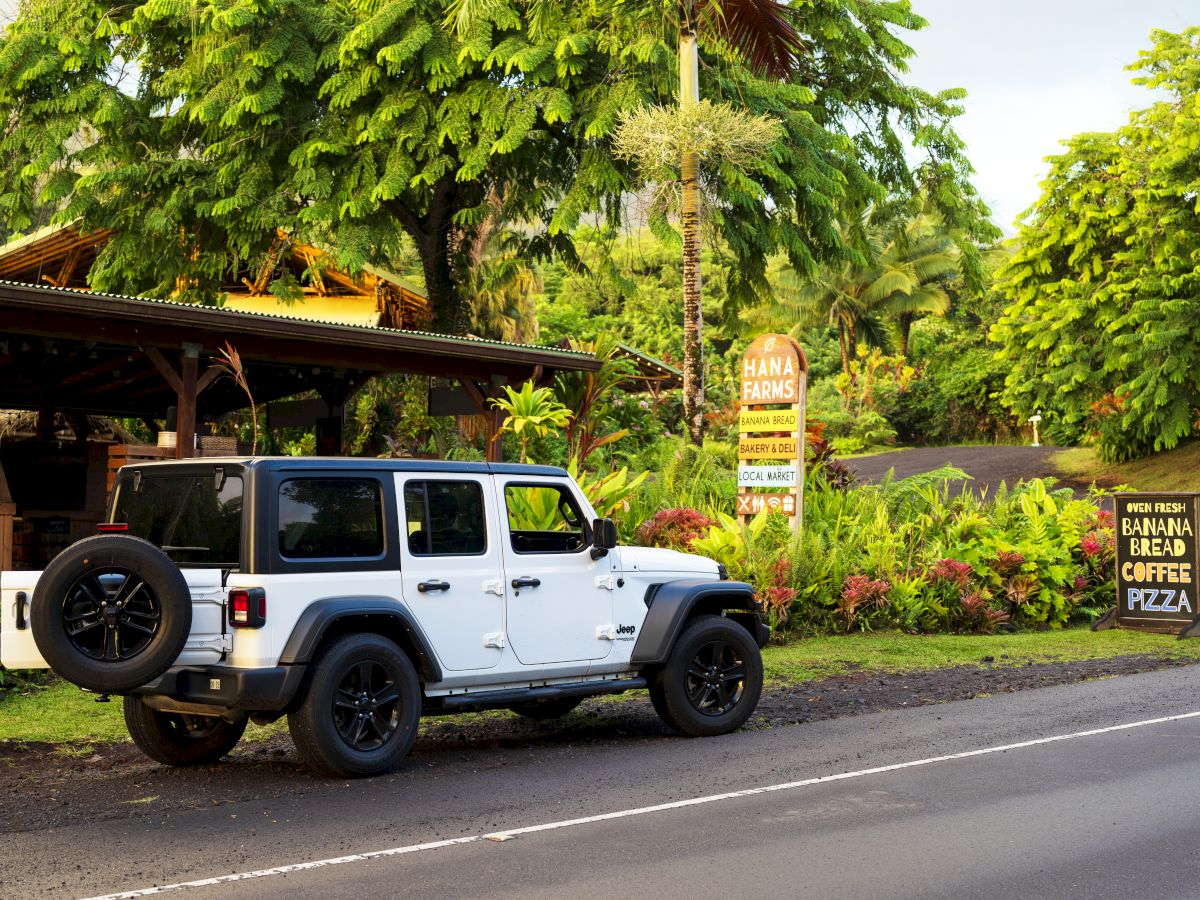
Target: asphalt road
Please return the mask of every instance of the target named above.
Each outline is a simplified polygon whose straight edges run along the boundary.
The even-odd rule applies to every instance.
[[[180,890],[181,897],[602,897],[635,895],[717,897],[746,893],[822,897],[1196,897],[1200,871],[1193,845],[1200,819],[1191,753],[1200,741],[1200,716],[1087,735],[1078,732],[1200,711],[1200,667],[1193,667],[697,740],[631,738],[583,748],[552,743],[504,748],[466,747],[449,766],[417,757],[407,769],[389,778],[355,782],[311,780],[305,793],[223,805],[145,811],[135,817],[0,834],[0,894],[6,898],[105,894],[459,839],[466,842]],[[529,832],[500,843],[483,835],[659,805],[671,808]],[[793,787],[681,806],[678,802],[790,782]],[[1070,739],[951,759],[935,758],[1065,735]]]
[[[968,483],[974,491],[994,495],[1002,481],[1012,488],[1018,480],[1055,477],[1060,485],[1086,489],[1086,485],[1067,484],[1057,472],[1052,459],[1063,448],[998,445],[971,445],[967,446],[925,447],[883,453],[846,460],[847,466],[862,480],[875,483],[894,470],[894,478],[902,478],[951,465],[962,470],[973,478]]]

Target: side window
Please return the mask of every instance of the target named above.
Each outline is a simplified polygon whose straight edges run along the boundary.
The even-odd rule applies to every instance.
[[[291,559],[376,558],[384,554],[382,485],[374,479],[295,478],[284,481],[280,487],[278,545],[281,556]]]
[[[509,484],[505,488],[505,499],[512,549],[519,553],[559,553],[576,552],[588,545],[584,517],[571,493],[561,486],[544,485]]]
[[[486,550],[486,531],[482,489],[479,483],[471,481],[440,481],[407,481],[404,490],[404,502],[406,514],[406,534],[410,552],[415,556],[482,555]]]

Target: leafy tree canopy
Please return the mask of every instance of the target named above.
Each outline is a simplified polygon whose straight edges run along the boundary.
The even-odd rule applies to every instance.
[[[1154,32],[1154,44],[1131,68],[1139,73],[1134,82],[1166,93],[1166,98],[1132,115],[1130,123],[1113,133],[1080,134],[1067,142],[1066,152],[1054,158],[1042,195],[1021,232],[1018,250],[998,277],[1010,304],[990,334],[1011,366],[1003,398],[1020,416],[1045,411],[1056,438],[1072,440],[1095,433],[1104,458],[1118,460],[1172,447],[1195,430],[1200,394],[1200,173],[1196,149],[1200,144],[1200,27],[1178,33]]]
[[[96,288],[160,295],[175,292],[211,303],[227,277],[270,261],[279,230],[336,247],[339,264],[350,267],[393,254],[406,236],[417,246],[438,329],[459,330],[468,322],[463,289],[474,232],[491,212],[491,197],[505,197],[507,219],[525,224],[525,254],[573,256],[572,231],[585,215],[619,223],[632,174],[609,150],[620,113],[674,95],[676,47],[645,15],[617,14],[607,2],[581,0],[549,18],[511,0],[494,0],[465,32],[443,26],[451,5],[443,0],[154,0],[126,5],[104,0],[27,1],[0,41],[0,215],[13,231],[30,227],[41,208],[54,208],[56,218],[117,231],[90,276]],[[715,220],[730,266],[729,298],[738,304],[766,288],[765,259],[782,251],[800,272],[847,251],[833,223],[839,210],[924,185],[947,220],[985,235],[984,210],[966,180],[970,171],[951,125],[962,92],[929,93],[903,84],[900,74],[912,52],[897,35],[924,24],[905,0],[815,0],[795,9],[804,42],[800,76],[788,84],[757,77],[715,38],[702,46],[702,93],[778,120],[784,133],[772,152],[745,170],[726,165],[718,172]],[[914,171],[906,154],[910,137],[925,155]],[[272,289],[295,294],[282,278]]]

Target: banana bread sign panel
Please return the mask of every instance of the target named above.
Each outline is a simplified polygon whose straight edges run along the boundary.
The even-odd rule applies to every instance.
[[[1200,594],[1200,562],[1197,537],[1197,494],[1166,494],[1124,493],[1115,497],[1117,616],[1119,624],[1151,630],[1176,631],[1193,622],[1200,608],[1197,601]]]

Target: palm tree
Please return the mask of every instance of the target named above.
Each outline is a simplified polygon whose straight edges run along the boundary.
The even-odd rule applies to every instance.
[[[917,315],[945,315],[951,303],[944,284],[960,272],[959,252],[952,236],[931,216],[920,215],[887,229],[870,221],[869,214],[862,224],[862,252],[856,260],[846,261],[836,270],[827,269],[811,280],[800,280],[790,269],[778,272],[776,300],[748,312],[745,318],[750,327],[782,327],[796,335],[807,328],[828,324],[836,328],[844,373],[848,374],[860,340],[875,347],[888,345],[886,321],[894,321],[899,331],[900,355],[907,355],[910,328]]]
[[[468,249],[469,266],[463,286],[471,317],[471,333],[477,336],[519,343],[535,343],[539,333],[535,297],[543,289],[538,274],[522,259],[522,237],[507,223],[503,195],[494,187],[489,193],[490,210],[478,226]]]
[[[724,53],[732,54],[765,78],[788,79],[796,72],[804,44],[794,24],[795,10],[781,0],[617,0],[613,15],[635,27],[654,27],[664,21],[679,41],[679,111],[695,110],[700,104],[699,75],[699,42],[701,37]],[[704,392],[702,339],[700,226],[701,206],[700,163],[698,151],[683,151],[680,160],[681,211],[680,221],[683,241],[684,370],[683,402],[685,423],[692,442],[702,441],[704,422]],[[486,16],[496,0],[450,0],[444,24],[464,35],[474,20]],[[571,0],[515,0],[515,5],[523,10],[532,33],[558,18],[555,10]]]
[[[541,290],[541,283],[535,271],[530,267],[511,249],[500,250],[473,263],[467,274],[463,288],[468,300],[471,318],[471,333],[477,336],[517,343],[535,343],[539,332],[535,301],[536,296]]]
[[[680,108],[685,111],[699,105],[698,40],[701,30],[723,40],[756,70],[773,78],[786,79],[795,72],[802,43],[792,21],[792,11],[786,4],[766,0],[674,0],[676,24],[679,32]],[[690,440],[698,445],[702,440],[704,427],[704,396],[701,299],[700,188],[699,158],[697,152],[685,151],[681,161],[681,227],[683,242],[684,381],[683,388],[683,413]],[[649,0],[648,6],[658,5]]]
[[[960,253],[952,235],[941,227],[933,216],[919,215],[906,222],[894,232],[879,261],[879,274],[865,300],[880,314],[895,321],[899,335],[899,353],[907,357],[911,327],[916,318],[921,314],[944,315],[950,308],[950,299],[946,291],[946,283],[960,274]]]

